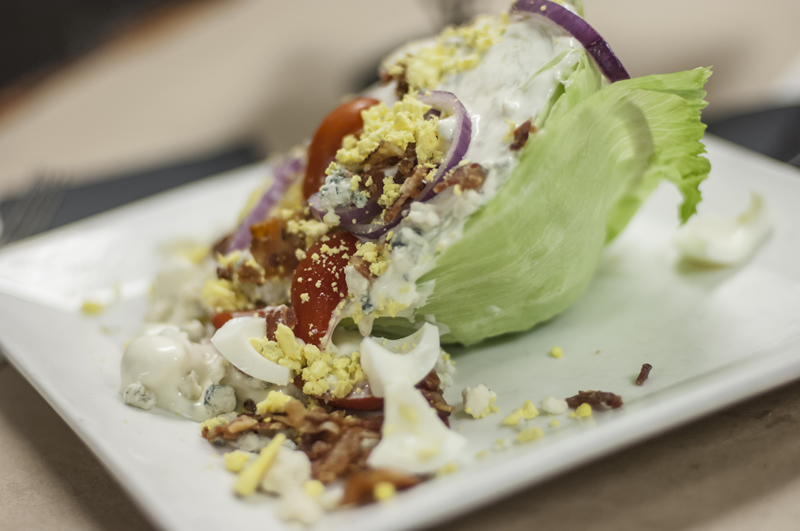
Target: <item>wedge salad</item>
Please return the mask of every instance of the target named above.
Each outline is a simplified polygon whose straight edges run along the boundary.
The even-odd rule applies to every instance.
[[[701,196],[698,187],[710,170],[701,140],[705,128],[700,119],[708,68],[631,79],[611,48],[583,18],[580,2],[519,0],[502,16],[483,16],[462,27],[447,27],[439,36],[407,44],[382,61],[379,84],[345,102],[325,116],[309,143],[269,162],[269,177],[244,206],[235,227],[215,244],[192,255],[172,256],[155,282],[152,307],[143,333],[129,343],[122,360],[122,397],[127,404],[144,409],[160,408],[200,422],[202,437],[226,450],[225,465],[237,475],[234,491],[244,497],[260,490],[280,496],[279,514],[308,524],[331,508],[384,500],[461,462],[466,439],[449,428],[448,418],[456,409],[442,398],[456,365],[441,347],[450,343],[470,345],[492,336],[529,329],[567,309],[586,288],[607,244],[623,230],[641,204],[662,180],[671,182],[684,197],[677,215],[683,223],[693,215]],[[463,391],[466,413],[478,420],[494,411],[495,393],[476,381]],[[568,403],[548,396],[547,411],[564,413]],[[537,409],[527,402],[512,421],[529,418]],[[591,404],[581,404],[577,414],[591,414]]]

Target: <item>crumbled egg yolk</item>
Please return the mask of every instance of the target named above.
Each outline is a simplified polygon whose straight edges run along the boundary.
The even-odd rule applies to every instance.
[[[579,405],[575,412],[577,417],[584,418],[588,417],[592,415],[592,407],[587,403]]]
[[[236,450],[235,451],[227,453],[224,456],[225,465],[227,469],[233,472],[240,472],[249,460],[252,455],[247,452]]]
[[[550,356],[554,358],[560,358],[563,356],[563,352],[562,348],[558,346],[554,346],[551,350],[550,352]]]
[[[440,148],[438,133],[438,118],[425,119],[425,114],[432,108],[420,101],[415,96],[408,94],[389,109],[383,102],[362,111],[363,131],[359,139],[350,134],[343,139],[342,148],[336,153],[336,160],[340,165],[355,168],[377,149],[382,141],[386,141],[405,151],[409,143],[415,143],[416,154],[420,165],[440,160],[444,155]]]
[[[481,459],[485,458],[488,454],[488,451],[486,450],[480,450],[475,454],[475,458],[477,459]]]
[[[226,418],[222,417],[215,417],[205,421],[201,423],[201,430],[206,429],[211,430],[219,426],[223,426],[229,424],[229,422]]]
[[[395,317],[401,311],[408,308],[408,304],[397,301],[393,299],[386,300],[383,294],[378,294],[378,305],[373,314],[375,317],[386,316]]]
[[[203,288],[202,295],[202,299],[205,306],[216,312],[225,311],[233,311],[245,308],[249,306],[249,302],[245,295],[235,290],[233,282],[225,279],[213,279],[207,281]]]
[[[316,346],[303,344],[296,339],[291,329],[279,323],[276,333],[276,341],[270,341],[266,337],[250,339],[251,345],[267,359],[300,374],[304,381],[303,392],[309,395],[321,395],[329,391],[337,398],[342,398],[348,395],[357,383],[367,380],[361,365],[359,352],[354,352],[347,356],[333,357],[330,353],[320,350]]]
[[[267,446],[262,449],[259,455],[254,462],[240,473],[234,486],[234,491],[241,496],[247,496],[254,493],[261,479],[273,463],[278,452],[283,444],[286,440],[286,436],[282,433],[278,433]]]
[[[220,254],[222,253],[218,253],[216,258],[221,267],[225,268],[236,263],[240,259],[242,254],[240,250],[235,250],[225,255]]]
[[[549,425],[554,428],[559,426],[560,425],[560,421],[558,419],[554,419],[550,421]]]
[[[286,229],[289,234],[300,234],[304,235],[306,239],[305,243],[306,247],[310,247],[318,240],[328,232],[329,226],[323,222],[311,219],[313,220],[289,220],[287,223]]]
[[[521,419],[531,420],[539,414],[538,410],[530,400],[526,400],[523,405],[503,420],[503,424],[506,425],[516,426]]]
[[[303,483],[303,487],[305,492],[309,497],[314,498],[318,497],[324,493],[325,489],[324,485],[318,480],[309,480]]]
[[[517,437],[517,441],[521,443],[526,443],[544,437],[544,432],[538,427],[533,427],[524,429],[518,433]]]
[[[505,31],[507,20],[502,20],[500,24],[493,24],[489,17],[479,17],[473,25],[455,28],[449,26],[437,37],[436,44],[422,49],[414,55],[400,59],[397,64],[388,69],[389,74],[396,75],[405,70],[406,78],[413,91],[423,88],[435,89],[445,75],[453,74],[476,67],[482,54],[498,42]]]
[[[394,484],[385,481],[381,481],[376,483],[373,490],[373,494],[374,498],[378,501],[385,501],[390,499],[394,497],[396,490]]]
[[[385,246],[379,249],[374,242],[365,242],[363,243],[357,243],[357,249],[355,256],[361,257],[365,262],[369,263],[370,272],[377,277],[381,275],[387,271],[389,266],[388,259],[389,253]]]
[[[87,300],[82,303],[81,310],[84,314],[89,315],[98,315],[104,312],[105,307],[101,302]]]
[[[440,468],[437,472],[438,476],[446,475],[454,473],[458,470],[458,464],[452,462]]]
[[[266,399],[256,405],[256,413],[263,416],[267,413],[284,413],[286,410],[286,406],[293,398],[279,391],[270,391]]]

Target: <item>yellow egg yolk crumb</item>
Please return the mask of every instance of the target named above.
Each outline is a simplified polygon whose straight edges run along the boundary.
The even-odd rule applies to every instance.
[[[389,265],[388,261],[389,251],[384,247],[380,248],[373,242],[366,242],[357,245],[357,249],[355,256],[360,257],[369,264],[370,273],[377,277],[381,275],[387,271]]]
[[[592,415],[592,408],[588,403],[584,403],[577,407],[575,412],[578,417],[583,418],[588,417]]]
[[[358,383],[367,380],[360,362],[360,352],[353,352],[348,355],[334,357],[328,351],[321,351],[314,345],[304,344],[295,337],[291,329],[280,323],[275,333],[276,341],[272,341],[265,337],[251,339],[250,344],[265,358],[300,374],[304,383],[303,392],[308,395],[318,396],[329,392],[336,398],[343,398],[349,394]],[[270,400],[271,393],[263,404]]]
[[[554,358],[561,358],[563,355],[563,351],[561,347],[556,346],[552,348],[550,352],[550,356]]]
[[[303,483],[304,490],[307,495],[312,498],[316,498],[324,493],[325,489],[324,485],[318,480],[309,480]]]
[[[240,472],[249,460],[252,455],[247,452],[236,450],[225,454],[224,457],[225,465],[227,469],[233,472]]]
[[[250,304],[246,296],[236,290],[232,281],[224,279],[213,279],[207,281],[203,287],[202,296],[203,305],[215,312],[232,311],[246,309]]]
[[[504,425],[516,426],[521,419],[529,420],[539,415],[539,411],[530,400],[526,400],[523,405],[503,420]]]
[[[544,432],[538,427],[533,427],[524,429],[517,434],[517,441],[521,443],[526,443],[544,437]]]
[[[263,416],[267,413],[284,413],[286,410],[286,406],[292,399],[292,397],[279,391],[270,391],[266,399],[258,403],[256,407],[256,413]]]
[[[378,501],[385,501],[390,499],[395,496],[396,490],[394,484],[385,481],[381,481],[376,483],[373,490],[373,494],[374,498]]]
[[[425,119],[425,114],[432,108],[408,93],[390,109],[383,103],[371,107],[362,111],[363,131],[359,138],[349,135],[343,139],[342,148],[336,153],[336,160],[340,165],[353,169],[357,168],[371,153],[377,149],[382,141],[388,142],[405,152],[409,143],[414,143],[418,162],[422,164],[440,161],[444,154],[440,147],[438,132],[438,118]]]
[[[506,22],[501,19],[500,24],[494,23],[489,17],[479,17],[472,25],[455,28],[449,26],[438,36],[435,45],[423,48],[414,55],[405,57],[388,69],[388,74],[396,74],[405,70],[407,80],[413,91],[423,88],[435,89],[443,77],[476,67],[480,61],[481,55],[499,41],[505,30]]]
[[[446,475],[454,473],[458,470],[458,466],[455,462],[451,462],[440,468],[437,472],[438,476]]]
[[[210,430],[214,428],[219,426],[223,426],[229,424],[229,422],[226,418],[222,417],[215,417],[205,421],[201,423],[201,429],[206,429]]]
[[[82,303],[81,310],[84,314],[89,315],[98,315],[104,312],[105,307],[101,302],[87,300]]]

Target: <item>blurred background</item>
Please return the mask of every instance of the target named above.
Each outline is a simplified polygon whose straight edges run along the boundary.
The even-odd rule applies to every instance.
[[[496,12],[509,8],[509,0],[339,0],[335,2],[262,0],[4,0],[0,5],[0,193],[2,218],[44,204],[36,231],[59,225],[155,192],[262,158],[309,138],[320,119],[346,94],[356,92],[375,79],[377,60],[405,40],[435,33],[446,23],[461,21],[481,11]],[[586,17],[610,43],[633,76],[713,65],[706,116],[712,131],[788,163],[800,153],[800,37],[800,2],[793,0],[673,0],[666,2],[635,0],[584,0]]]

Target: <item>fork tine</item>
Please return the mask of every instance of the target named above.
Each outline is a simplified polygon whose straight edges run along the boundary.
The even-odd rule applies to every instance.
[[[43,178],[37,180],[27,193],[18,199],[14,206],[8,213],[6,227],[0,241],[0,245],[32,235],[44,229],[54,216],[63,199],[65,192],[62,178]]]
[[[30,225],[37,217],[42,204],[44,201],[44,192],[43,194],[44,185],[36,187],[32,192],[26,208],[21,217],[19,222],[12,233],[12,237],[16,240],[20,239],[26,236]]]
[[[64,198],[65,193],[63,188],[53,188],[46,193],[44,202],[39,209],[39,214],[29,228],[28,233],[24,236],[29,236],[43,231],[47,229],[55,216]]]

